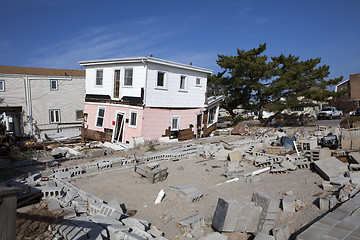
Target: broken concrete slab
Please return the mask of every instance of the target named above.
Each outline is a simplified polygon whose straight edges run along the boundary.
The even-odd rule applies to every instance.
[[[182,231],[191,230],[205,227],[205,220],[204,215],[200,214],[196,214],[194,215],[189,217],[181,220],[178,223]]]
[[[238,151],[232,151],[234,152],[229,152],[228,155],[230,161],[235,161],[240,162],[242,160],[241,153]]]
[[[321,160],[315,161],[314,164],[316,170],[325,180],[330,181],[338,177],[347,171],[348,169],[346,164],[342,162],[338,159],[334,157],[330,157]]]
[[[260,206],[257,206],[253,203],[249,203],[241,201],[230,201],[219,198],[217,206],[213,216],[212,224],[213,228],[218,231],[227,232],[247,232],[252,233],[257,232],[258,224],[260,216],[262,209]]]
[[[256,203],[255,204],[260,206],[262,207],[262,211],[260,217],[260,219],[258,225],[258,231],[264,233],[269,233],[272,228],[273,228],[275,221],[276,220],[279,206],[279,203],[277,199],[266,193],[259,191],[255,191],[254,193],[253,191],[252,201]]]
[[[254,239],[255,240],[275,240],[275,237],[267,234],[261,233],[257,233]]]
[[[351,158],[356,164],[360,164],[360,152],[351,152],[350,154],[349,152],[349,157],[351,157]]]
[[[211,233],[205,236],[199,238],[199,240],[228,240],[228,236],[225,235],[218,232],[214,232],[212,233]]]
[[[171,185],[170,188],[180,197],[184,199],[189,202],[192,202],[200,200],[203,195],[203,193],[198,189],[192,186],[191,186],[184,184],[174,184],[176,185]]]
[[[272,231],[275,238],[275,240],[288,240],[290,237],[290,230],[288,226],[286,225],[284,226],[278,227],[273,229]]]

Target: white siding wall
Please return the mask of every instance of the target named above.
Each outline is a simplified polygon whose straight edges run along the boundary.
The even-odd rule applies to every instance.
[[[0,80],[4,80],[5,82],[5,90],[4,92],[0,92],[0,99],[4,98],[4,101],[0,101],[0,106],[22,106],[24,111],[25,105],[25,90],[24,79],[20,77],[17,77],[9,75],[0,75]]]
[[[61,123],[70,123],[77,122],[81,123],[81,120],[76,120],[76,110],[84,110],[85,94],[85,79],[81,77],[73,77],[72,80],[58,80],[58,90],[54,91],[50,91],[50,79],[56,79],[56,77],[37,76],[29,76],[30,80],[33,122],[41,129],[48,129],[52,128],[56,129],[56,124],[50,124],[49,119],[49,109],[60,109],[61,119]],[[30,129],[27,116],[29,115],[28,108],[26,104],[26,93],[27,91],[24,84],[26,77],[25,75],[0,75],[0,79],[5,81],[5,92],[0,92],[0,98],[4,98],[4,101],[0,105],[1,106],[8,106],[10,107],[21,106],[23,111],[24,133],[29,134]]]
[[[120,70],[120,99],[124,96],[141,97],[141,88],[145,88],[145,102],[147,107],[191,108],[199,108],[204,107],[207,79],[207,75],[204,73],[162,65],[149,63],[145,64],[123,64],[109,65],[87,66],[86,69],[86,94],[93,94],[108,95],[114,99],[114,70]],[[131,87],[124,86],[124,77],[126,68],[133,68],[133,86]],[[157,77],[158,71],[165,72],[165,88],[157,88]],[[96,86],[96,69],[103,70],[103,86]],[[180,79],[182,75],[186,77],[186,91],[180,91]],[[201,84],[196,86],[196,78],[201,78]]]
[[[68,123],[81,122],[81,120],[76,120],[76,110],[83,110],[84,108],[85,97],[84,80],[83,78],[75,78],[75,77],[70,80],[58,80],[58,90],[52,91],[50,88],[50,78],[45,80],[30,80],[31,84],[31,91],[33,115],[33,119],[37,122],[37,126],[41,128],[51,128],[55,127],[54,124],[50,124],[49,115],[49,109],[60,109],[60,123]],[[51,79],[57,79],[55,77]]]
[[[115,70],[120,70],[120,99],[124,96],[141,97],[141,88],[145,88],[146,69],[143,64],[128,65],[123,64],[122,65],[92,66],[86,66],[86,94],[92,94],[109,95],[112,99],[114,96],[114,74]],[[133,86],[124,86],[125,69],[132,68],[133,70]],[[100,70],[103,69],[103,86],[96,86],[96,70]]]
[[[158,107],[197,108],[204,107],[206,87],[207,81],[207,75],[204,73],[183,69],[165,66],[160,66],[153,64],[149,64],[146,98],[146,105],[149,107]],[[157,88],[157,77],[158,71],[165,72],[165,89]],[[186,76],[186,91],[180,91],[180,80],[181,76]],[[201,85],[199,86],[196,85],[196,78],[201,78]]]

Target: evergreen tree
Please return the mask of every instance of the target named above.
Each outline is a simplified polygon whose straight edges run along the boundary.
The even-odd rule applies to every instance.
[[[299,57],[290,55],[286,57],[282,54],[278,57],[271,57],[272,61],[268,61],[268,57],[262,53],[266,50],[266,43],[258,45],[260,46],[247,51],[237,49],[237,56],[232,56],[218,55],[217,63],[223,70],[223,71],[209,77],[208,94],[224,95],[225,99],[222,103],[222,107],[227,110],[234,120],[236,115],[233,110],[240,105],[244,109],[258,111],[260,120],[263,125],[268,121],[281,114],[283,110],[303,106],[310,106],[316,101],[329,101],[338,94],[334,92],[327,90],[328,87],[336,84],[343,79],[339,78],[326,80],[329,74],[329,66],[325,65],[317,67],[321,60],[320,58],[299,61]],[[266,121],[263,118],[263,110],[275,112],[274,116]]]

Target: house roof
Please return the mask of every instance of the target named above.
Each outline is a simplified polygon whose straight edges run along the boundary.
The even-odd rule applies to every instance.
[[[39,68],[26,67],[8,66],[0,66],[0,73],[5,74],[11,74],[32,75],[53,76],[62,76],[85,77],[85,70],[81,70],[61,69]]]
[[[224,96],[222,95],[220,96],[211,96],[207,98],[207,102],[206,107],[209,107],[216,104],[220,102],[224,99]]]
[[[336,85],[335,86],[335,92],[337,92],[337,88],[341,85],[342,85],[347,82],[351,80],[349,79],[346,80],[341,82]]]
[[[206,73],[210,73],[210,75],[213,71],[209,69],[202,68],[193,66],[174,62],[157,58],[151,57],[132,57],[130,58],[124,58],[108,59],[98,60],[80,61],[79,64],[83,66],[102,65],[112,64],[133,63],[154,63],[162,65],[170,66],[178,68],[191,70]]]

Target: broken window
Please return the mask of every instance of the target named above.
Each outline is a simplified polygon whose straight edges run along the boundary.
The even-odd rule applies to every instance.
[[[4,80],[0,80],[0,91],[4,92],[5,90],[5,81]]]
[[[125,69],[125,73],[124,86],[132,86],[133,78],[133,69]]]
[[[58,80],[56,80],[52,79],[51,81],[50,79],[50,90],[53,91],[58,90]]]
[[[120,82],[120,70],[115,70],[114,75],[114,98],[119,98]]]
[[[186,76],[181,76],[180,81],[180,90],[186,90]]]
[[[76,119],[77,121],[82,120],[84,119],[84,115],[83,110],[76,110]]]
[[[165,85],[165,72],[160,72],[159,70],[157,77],[157,87],[163,87],[164,89]]]
[[[103,124],[105,112],[105,108],[101,107],[99,107],[98,110],[96,123],[96,127],[103,127]]]
[[[98,86],[102,86],[103,84],[103,70],[96,70],[96,85]]]
[[[60,123],[60,110],[58,109],[50,109],[49,112],[49,119],[50,123]]]
[[[209,110],[208,119],[208,124],[210,125],[216,122],[216,114],[217,106],[214,107]]]
[[[137,111],[130,111],[130,123],[129,125],[133,127],[136,127],[137,121]]]
[[[178,131],[180,128],[180,117],[176,116],[172,117],[171,118],[171,131]]]

